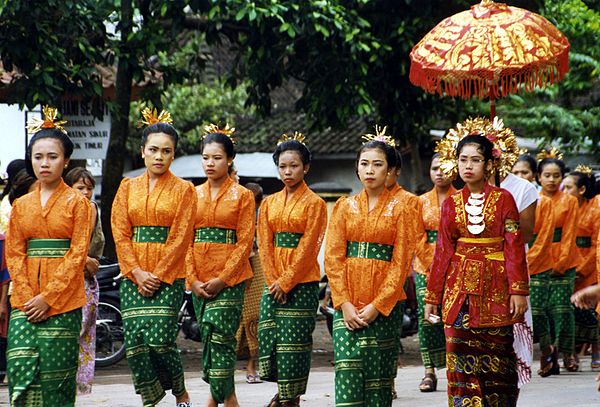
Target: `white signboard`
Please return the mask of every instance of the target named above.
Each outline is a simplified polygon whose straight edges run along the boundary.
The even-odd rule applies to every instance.
[[[104,113],[101,121],[92,114],[93,108],[92,102],[85,102],[77,100],[64,100],[59,111],[62,115],[62,120],[67,120],[68,122],[65,127],[69,135],[75,146],[72,159],[106,159],[110,133],[110,113],[108,107],[103,102],[100,107]]]

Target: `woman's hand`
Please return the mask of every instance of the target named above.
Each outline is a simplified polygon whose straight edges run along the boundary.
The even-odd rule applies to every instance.
[[[212,297],[203,289],[205,283],[200,281],[196,281],[191,284],[192,293],[193,292],[195,296],[199,298],[203,298],[207,299]]]
[[[152,297],[156,291],[160,288],[161,281],[153,274],[137,268],[132,271],[132,273],[138,287],[138,291],[142,296],[147,297]]]
[[[354,305],[349,302],[344,302],[341,307],[346,327],[348,330],[353,331],[356,329],[359,329],[368,327],[368,323],[361,319],[359,315],[358,311]]]
[[[91,257],[87,257],[84,272],[85,277],[88,278],[92,278],[97,274],[99,267],[99,261],[96,259]]]
[[[600,285],[594,285],[585,288],[574,293],[571,297],[571,301],[576,307],[585,309],[586,308],[594,308],[600,300]]]
[[[214,297],[220,293],[226,286],[225,282],[219,278],[218,277],[212,279],[205,283],[204,283],[202,287],[206,293],[210,296],[210,298]]]
[[[431,315],[438,316],[438,306],[434,304],[432,304],[426,303],[424,309],[424,320],[431,323],[430,317]]]
[[[279,281],[276,281],[268,287],[269,292],[271,296],[273,296],[274,299],[281,304],[285,304],[287,301],[287,295],[281,288],[278,282]]]
[[[368,324],[370,324],[375,321],[375,320],[378,316],[380,313],[373,304],[368,304],[368,305],[359,310],[358,315],[362,320]]]
[[[41,322],[47,319],[48,317],[47,313],[50,307],[46,302],[44,298],[41,294],[38,294],[24,304],[25,312],[28,317],[28,321],[35,323]]]
[[[526,296],[520,295],[510,295],[510,312],[513,319],[521,318],[525,313],[527,311],[528,307]]]

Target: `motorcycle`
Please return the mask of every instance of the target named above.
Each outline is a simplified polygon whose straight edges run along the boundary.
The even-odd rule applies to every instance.
[[[121,311],[119,290],[121,279],[119,265],[106,259],[102,259],[99,269],[96,275],[100,291],[96,327],[96,367],[107,367],[119,362],[125,357],[125,346],[123,324]],[[185,291],[183,301],[178,313],[178,330],[183,332],[185,339],[201,342],[200,332],[193,307],[192,295],[191,291]]]

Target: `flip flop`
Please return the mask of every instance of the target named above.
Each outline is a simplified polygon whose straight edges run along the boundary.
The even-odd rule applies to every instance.
[[[246,382],[249,384],[254,384],[261,383],[263,382],[258,374],[253,375],[251,374],[246,374]]]

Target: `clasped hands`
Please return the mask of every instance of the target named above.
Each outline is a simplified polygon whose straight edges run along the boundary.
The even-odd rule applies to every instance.
[[[345,325],[348,330],[352,331],[368,327],[379,315],[379,312],[373,304],[369,304],[360,309],[356,308],[351,302],[346,302],[341,305]]]
[[[206,282],[196,281],[191,284],[192,291],[196,297],[208,299],[214,298],[217,295],[226,287],[226,283],[218,277],[210,280]]]

